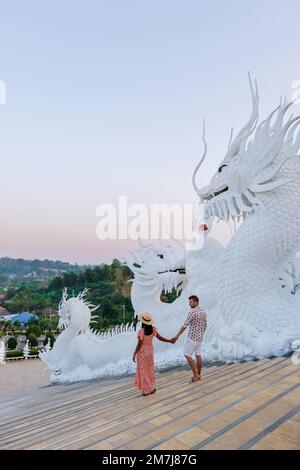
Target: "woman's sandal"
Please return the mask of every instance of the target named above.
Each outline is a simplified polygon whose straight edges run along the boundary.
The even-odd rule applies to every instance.
[[[155,388],[152,392],[145,394],[144,393],[141,395],[145,396],[148,396],[155,393],[156,391],[156,390]]]
[[[200,381],[201,377],[199,375],[199,377],[195,379],[194,377],[191,379],[189,383],[194,383],[198,381]]]

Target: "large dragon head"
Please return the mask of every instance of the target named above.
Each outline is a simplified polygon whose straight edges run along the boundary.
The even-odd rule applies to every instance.
[[[131,269],[135,276],[135,282],[141,286],[146,287],[152,287],[160,289],[166,293],[170,292],[174,289],[178,291],[182,289],[185,278],[185,253],[183,247],[178,248],[172,245],[153,245],[151,244],[142,246],[140,242],[140,248],[130,253],[132,256],[132,260],[125,260],[125,264]]]
[[[280,170],[288,158],[297,154],[300,144],[300,133],[296,132],[300,117],[285,119],[285,115],[292,103],[283,102],[263,121],[258,126],[258,106],[259,98],[257,84],[253,87],[249,74],[249,79],[252,97],[252,113],[247,123],[232,141],[232,131],[227,153],[219,165],[216,172],[208,185],[199,189],[196,184],[196,175],[207,153],[207,146],[205,138],[205,128],[203,133],[204,153],[193,174],[193,184],[196,191],[204,205],[204,215],[206,220],[211,220],[215,217],[222,220],[228,221],[230,217],[234,219],[247,216],[253,209],[261,203],[261,194],[274,190],[288,183],[289,179],[285,178]]]

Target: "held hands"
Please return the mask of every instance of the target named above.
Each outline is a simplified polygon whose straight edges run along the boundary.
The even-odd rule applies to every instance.
[[[178,338],[176,337],[173,338],[169,341],[173,344],[176,343],[176,342]]]

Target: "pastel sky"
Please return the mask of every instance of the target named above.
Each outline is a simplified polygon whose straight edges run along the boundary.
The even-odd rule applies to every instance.
[[[278,104],[280,95],[292,96],[292,82],[300,79],[300,0],[254,0],[248,1],[226,0],[84,0],[0,0],[0,80],[6,81],[7,103],[0,106],[1,213],[0,256],[59,259],[81,263],[109,262],[112,258],[126,256],[129,249],[138,244],[132,241],[100,241],[96,236],[96,207],[102,203],[116,203],[119,195],[126,195],[131,203],[192,203],[197,200],[191,184],[191,175],[202,151],[201,133],[202,119],[206,117],[209,151],[208,158],[199,178],[199,184],[206,184],[224,154],[232,125],[237,130],[247,119],[250,109],[250,101],[247,77],[248,69],[258,79],[261,98],[260,113],[262,117]],[[230,234],[227,226],[219,224],[213,231],[224,244]]]

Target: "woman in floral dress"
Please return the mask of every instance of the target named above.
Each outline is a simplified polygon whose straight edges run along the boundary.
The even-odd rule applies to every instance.
[[[173,343],[176,341],[167,339],[161,336],[153,325],[152,315],[147,312],[139,317],[143,327],[138,332],[138,343],[133,356],[133,361],[137,363],[137,367],[135,381],[135,386],[141,390],[143,395],[146,396],[155,393],[155,379],[154,364],[153,341],[154,336],[159,340],[165,342]]]

